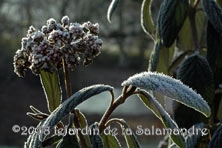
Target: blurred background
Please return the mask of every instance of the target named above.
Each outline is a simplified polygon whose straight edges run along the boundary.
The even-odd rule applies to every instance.
[[[121,82],[130,76],[136,73],[147,70],[148,62],[151,51],[153,47],[153,42],[143,31],[140,24],[140,9],[142,0],[121,0],[113,16],[111,25],[106,18],[106,13],[111,0],[29,0],[1,0],[0,3],[0,102],[0,118],[1,116],[0,127],[1,132],[0,141],[0,147],[22,147],[28,136],[22,136],[21,133],[13,133],[11,129],[13,125],[28,126],[34,126],[38,123],[26,115],[31,104],[42,111],[47,112],[47,107],[42,88],[38,76],[34,76],[31,72],[27,72],[26,78],[19,78],[13,71],[13,57],[16,50],[20,48],[21,38],[26,35],[29,26],[32,25],[39,29],[46,24],[46,20],[52,17],[59,21],[65,15],[69,16],[71,22],[77,22],[82,23],[88,21],[100,23],[100,37],[104,42],[100,55],[93,61],[95,62],[87,67],[79,67],[71,73],[71,77],[73,92],[90,85],[100,83],[107,84],[115,87],[117,96],[121,91]],[[150,126],[161,127],[161,123],[147,110],[139,100],[135,97],[127,100],[126,104],[120,106],[113,116],[123,118],[127,120],[133,129],[138,125],[149,128]],[[85,114],[88,119],[90,124],[100,119],[102,114],[108,106],[109,100],[108,94],[104,93],[89,101],[83,104],[79,108]],[[141,143],[157,145],[162,136],[142,136],[138,138]],[[153,2],[152,11],[154,15],[154,20],[156,20],[157,13],[161,0],[157,0]]]

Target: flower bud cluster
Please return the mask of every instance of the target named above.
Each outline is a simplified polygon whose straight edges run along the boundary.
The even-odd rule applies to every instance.
[[[100,49],[103,43],[103,41],[98,37],[99,31],[99,23],[93,24],[91,22],[87,22],[82,24],[76,23],[69,23],[69,16],[65,16],[61,19],[61,23],[57,23],[55,19],[51,18],[48,20],[46,25],[42,26],[41,31],[37,30],[31,25],[28,31],[26,37],[22,38],[21,49],[18,49],[14,57],[14,70],[17,75],[23,78],[26,70],[30,69],[35,74],[39,74],[41,69],[53,72],[52,71],[60,69],[62,66],[62,61],[66,63],[68,68],[72,70],[76,68],[76,66],[81,64],[86,65],[90,64],[96,56],[100,53]]]

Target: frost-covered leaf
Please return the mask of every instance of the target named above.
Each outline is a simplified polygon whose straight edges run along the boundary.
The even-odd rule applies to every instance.
[[[159,118],[166,128],[171,129],[178,129],[178,127],[177,125],[167,112],[166,112],[158,101],[151,95],[147,92],[143,90],[140,90],[140,92],[142,92],[139,96],[142,101],[145,105],[147,107]],[[178,135],[170,134],[169,136],[176,144],[182,148],[183,147],[185,147],[185,141],[183,137],[179,134]]]
[[[151,14],[151,8],[152,0],[143,0],[143,2],[141,8],[141,25],[144,31],[145,32],[152,37],[154,32],[154,26]]]
[[[92,148],[104,148],[104,146],[102,138],[100,135],[98,127],[98,123],[97,122],[95,123],[91,126],[91,131],[95,131],[96,132],[92,134],[90,135],[89,135],[92,146]]]
[[[107,18],[110,23],[111,23],[111,18],[116,8],[117,7],[120,0],[112,0],[112,1],[109,6],[107,13]]]
[[[43,125],[44,127],[48,127],[52,128],[59,123],[60,119],[61,120],[78,105],[84,101],[95,95],[96,95],[105,91],[111,91],[114,89],[110,86],[106,85],[92,85],[92,86],[84,88],[78,91],[69,98],[63,102],[60,106],[55,109],[45,121]],[[43,140],[45,137],[42,132],[42,134],[40,134],[40,140]]]
[[[158,18],[158,30],[160,38],[163,43],[165,47],[170,47],[174,42],[185,20],[186,19],[189,6],[189,1],[187,0],[164,0],[161,5]]]
[[[62,100],[61,89],[59,80],[59,76],[57,71],[52,72],[48,72],[44,70],[40,70],[40,78],[45,94],[47,102],[48,108],[49,111],[51,112],[59,106]]]
[[[158,73],[152,72],[142,72],[142,73],[134,75],[127,80],[122,83],[122,86],[128,86],[130,85],[144,89],[147,89],[161,94],[169,97],[175,100],[176,101],[181,103],[198,111],[205,115],[206,117],[210,117],[211,112],[210,108],[205,100],[198,94],[190,88],[182,83],[182,82],[166,75]]]
[[[220,124],[217,128],[213,135],[213,136],[209,144],[208,143],[208,148],[221,148],[222,146],[222,125]]]
[[[111,134],[109,134],[105,135],[103,132],[101,135],[104,145],[104,148],[121,148],[121,146],[117,138],[115,138],[117,137]]]
[[[222,10],[218,4],[217,4],[215,0],[202,0],[203,6],[205,11],[207,15],[209,20],[217,32],[221,34],[222,32]]]

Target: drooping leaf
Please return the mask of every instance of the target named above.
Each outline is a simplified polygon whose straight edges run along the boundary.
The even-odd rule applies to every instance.
[[[143,0],[141,8],[141,25],[145,33],[146,33],[150,36],[153,37],[154,30],[154,26],[151,14],[151,8],[152,0]]]
[[[139,90],[143,93],[139,95],[139,96],[141,100],[145,105],[147,107],[159,118],[166,128],[171,129],[178,129],[178,127],[177,125],[170,116],[163,108],[159,102],[151,95],[147,92],[143,90]],[[171,134],[169,133],[170,138],[180,147],[182,148],[183,147],[185,148],[185,141],[183,137],[179,134],[177,135]]]
[[[92,85],[92,86],[84,88],[78,91],[69,98],[64,101],[60,106],[55,109],[45,121],[43,125],[44,127],[48,127],[51,128],[58,124],[60,120],[61,120],[78,105],[84,101],[95,95],[96,95],[105,91],[113,91],[113,89],[111,86],[105,85]],[[41,133],[40,136],[40,140],[43,140],[45,137],[43,133]]]
[[[210,22],[216,31],[221,34],[222,32],[222,10],[218,4],[217,4],[215,0],[202,0],[203,6],[206,13]]]
[[[120,0],[112,0],[112,1],[109,6],[107,13],[107,18],[110,23],[111,23],[111,18],[114,12],[117,7]]]
[[[189,1],[187,0],[164,0],[162,4],[161,5],[158,18],[158,30],[160,38],[163,43],[165,47],[170,47],[174,42],[185,20],[186,19],[189,6]]]
[[[220,148],[222,145],[222,125],[220,124],[217,128],[213,135],[213,136],[211,140],[208,145],[208,148]]]
[[[182,83],[182,82],[166,75],[158,73],[152,72],[142,72],[142,73],[134,75],[127,80],[122,83],[122,86],[128,86],[130,85],[144,89],[147,89],[161,94],[169,97],[175,100],[176,101],[196,110],[208,117],[210,116],[211,112],[210,108],[206,101],[198,94],[190,88]]]
[[[91,126],[91,131],[95,132],[94,131],[96,132],[94,133],[90,135],[89,135],[92,146],[92,148],[104,148],[104,146],[102,138],[100,135],[98,127],[98,123],[97,122],[95,123]]]
[[[130,148],[139,148],[141,147],[137,138],[135,134],[131,129],[130,127],[124,119],[120,119],[116,118],[118,119],[112,120],[118,123],[119,124],[120,124],[122,130],[122,134],[123,134],[126,141],[127,147]]]
[[[104,148],[121,148],[121,146],[118,140],[115,135],[110,134],[106,134],[102,133],[101,136],[104,144]]]
[[[40,78],[46,97],[48,106],[48,110],[51,112],[57,108],[60,104],[62,99],[61,90],[59,79],[59,76],[57,71],[51,72],[53,73],[42,70],[40,70]]]
[[[76,118],[77,118],[79,122],[78,122],[80,126],[81,129],[86,129],[88,126],[87,120],[86,119],[83,113],[82,113],[78,110],[76,110],[76,114],[75,112]],[[89,135],[85,134],[83,135],[86,145],[88,146],[86,147],[91,147],[91,143],[90,140]]]

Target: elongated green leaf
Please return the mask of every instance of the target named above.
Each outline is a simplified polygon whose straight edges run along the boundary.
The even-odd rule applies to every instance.
[[[61,89],[59,80],[59,76],[57,71],[51,72],[53,73],[42,70],[40,70],[40,78],[46,97],[48,106],[48,110],[51,112],[57,108],[60,104],[62,99],[61,93]]]
[[[181,103],[198,111],[208,117],[210,116],[211,112],[210,108],[205,100],[198,94],[192,90],[192,89],[185,85],[180,81],[166,75],[153,72],[142,72],[142,73],[134,75],[127,80],[122,83],[122,86],[128,86],[130,85],[144,89],[147,89],[161,94],[169,97],[175,100],[176,101]]]
[[[116,8],[117,7],[120,0],[112,0],[111,4],[109,6],[107,13],[107,18],[110,23],[111,23],[111,18]]]
[[[208,143],[208,148],[218,148],[222,146],[222,125],[220,124],[217,128],[213,135],[213,136],[209,144]]]
[[[83,113],[82,113],[78,110],[76,113],[78,121],[79,121],[80,127],[82,129],[86,129],[88,126],[87,120],[86,119]],[[89,147],[92,147],[91,144],[90,140],[89,135],[85,134],[83,136],[86,144],[88,148]]]
[[[164,48],[160,50],[159,60],[158,63],[156,71],[159,72],[161,72],[165,74],[169,74],[168,71],[169,66],[171,65],[175,49],[175,43],[169,48]]]
[[[104,146],[102,138],[99,133],[98,124],[97,122],[95,123],[91,126],[91,131],[95,131],[96,132],[90,135],[90,140],[92,144],[92,148],[104,148]]]
[[[173,129],[178,129],[178,127],[177,125],[170,116],[163,108],[159,102],[151,95],[147,92],[143,90],[139,90],[143,93],[140,95],[139,96],[141,100],[145,105],[147,107],[159,118],[166,128]],[[168,133],[170,137],[179,147],[184,148],[185,148],[185,141],[183,137],[179,134],[179,135],[170,134]]]
[[[141,25],[145,33],[146,33],[152,37],[153,37],[154,30],[154,26],[151,13],[151,8],[152,0],[143,0],[143,2],[141,8]]]
[[[178,34],[177,41],[176,43],[179,50],[183,51],[192,50],[196,50],[194,45],[194,41],[191,27],[189,18],[187,17],[181,29]],[[202,40],[206,38],[202,37],[206,34],[202,33],[205,31],[206,27],[206,17],[204,12],[202,11],[196,11],[195,16],[195,21],[197,33],[197,39],[198,44],[202,45],[203,41]],[[203,47],[205,46],[204,44]]]
[[[64,101],[61,105],[54,110],[46,120],[43,125],[44,127],[48,127],[52,128],[56,125],[57,125],[60,120],[61,120],[78,105],[84,101],[95,95],[96,95],[105,91],[113,91],[113,89],[111,86],[105,85],[93,85],[89,87],[87,87],[85,88],[80,90],[74,94],[69,98]],[[44,133],[41,133],[40,136],[40,140],[42,140],[45,138]]]
[[[209,20],[217,32],[221,34],[222,32],[222,10],[218,4],[217,4],[215,0],[202,0],[203,6],[205,11],[207,15]]]
[[[185,20],[186,19],[189,6],[189,1],[187,0],[164,0],[162,4],[161,5],[158,18],[158,30],[160,38],[163,43],[165,47],[170,47],[174,42]]]
[[[116,136],[109,134],[105,135],[107,134],[102,133],[101,136],[104,144],[104,148],[121,148],[121,146],[117,138],[116,137]]]

